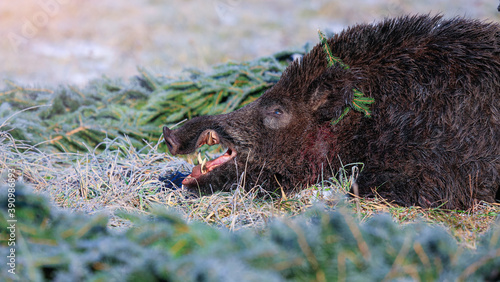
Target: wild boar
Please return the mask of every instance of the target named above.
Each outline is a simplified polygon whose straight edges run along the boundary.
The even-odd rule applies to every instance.
[[[236,111],[223,115],[195,117],[174,131],[164,126],[164,138],[172,155],[192,153],[203,144],[213,145],[219,144],[228,150],[220,157],[198,165],[182,183],[189,189],[203,193],[210,193],[217,190],[229,191],[238,182],[247,189],[257,186],[269,191],[291,193],[334,175],[341,163],[363,162],[364,167],[357,180],[360,194],[364,196],[378,195],[403,206],[441,207],[453,209],[467,209],[480,199],[491,203],[500,198],[500,25],[462,18],[445,19],[441,16],[422,15],[387,19],[375,24],[362,24],[351,27],[327,40],[327,44],[333,55],[349,67],[338,65],[328,66],[325,50],[320,43],[301,59],[290,64],[276,84],[265,92],[259,99]],[[356,110],[356,90],[375,101],[369,107],[369,113]]]

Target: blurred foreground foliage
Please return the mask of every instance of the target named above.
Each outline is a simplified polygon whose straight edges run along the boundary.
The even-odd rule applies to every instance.
[[[271,56],[244,63],[229,63],[213,67],[211,71],[205,73],[195,69],[187,70],[184,76],[173,78],[162,76],[156,76],[143,69],[139,69],[140,74],[126,82],[104,78],[93,81],[83,89],[64,85],[56,88],[26,87],[7,81],[10,86],[0,92],[0,125],[16,139],[28,142],[32,145],[45,144],[58,151],[68,152],[85,151],[88,147],[92,148],[106,138],[113,139],[119,136],[128,135],[134,146],[143,147],[148,142],[157,142],[161,134],[161,128],[165,125],[171,126],[194,116],[230,112],[255,100],[266,90],[279,80],[281,74],[295,54],[304,54],[308,48],[307,44],[303,50],[281,52]]]
[[[498,222],[478,240],[477,249],[473,250],[457,245],[455,240],[441,226],[416,223],[398,225],[387,215],[377,215],[360,224],[349,212],[340,208],[336,211],[327,211],[323,208],[317,207],[294,219],[273,220],[263,229],[257,232],[249,229],[233,232],[196,222],[188,223],[163,207],[157,207],[148,215],[125,213],[120,215],[132,222],[133,227],[120,231],[107,229],[107,215],[86,215],[61,211],[51,206],[45,197],[35,194],[21,184],[17,184],[15,195],[16,213],[16,246],[6,247],[10,234],[7,228],[7,186],[0,187],[0,251],[3,263],[0,280],[7,281],[155,281],[328,281],[346,280],[359,281],[402,280],[425,281],[498,281],[500,277],[500,227]],[[5,262],[11,248],[15,248],[15,275],[8,273]]]

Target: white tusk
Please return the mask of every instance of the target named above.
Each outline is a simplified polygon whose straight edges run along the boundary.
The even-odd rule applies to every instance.
[[[207,172],[206,167],[205,169],[205,165],[207,160],[208,159],[204,158],[201,164],[201,171],[203,174]]]
[[[199,164],[203,163],[202,162],[201,155],[199,151],[197,157]]]
[[[198,156],[197,156],[199,164],[201,165],[200,169],[203,174],[207,172],[206,167],[205,169],[205,165],[207,161],[207,160],[205,157],[202,161],[201,156],[201,155],[198,151]]]

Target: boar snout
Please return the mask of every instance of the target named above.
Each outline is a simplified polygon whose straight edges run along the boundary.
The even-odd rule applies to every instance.
[[[163,133],[166,144],[169,150],[172,155],[176,155],[179,151],[180,143],[177,139],[172,133],[174,131],[170,130],[167,126],[164,126],[163,129]]]

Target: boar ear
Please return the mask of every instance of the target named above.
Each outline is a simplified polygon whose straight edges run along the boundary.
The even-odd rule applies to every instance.
[[[311,94],[309,102],[310,108],[319,119],[323,120],[330,120],[340,115],[342,111],[352,100],[353,95],[352,84],[338,81],[326,81],[324,80],[320,82],[313,82],[311,85]]]
[[[315,88],[317,89],[312,90],[312,93],[311,98],[309,102],[310,104],[310,108],[312,111],[316,111],[322,106],[327,103],[328,94],[327,93],[324,89],[320,89],[320,87]]]

